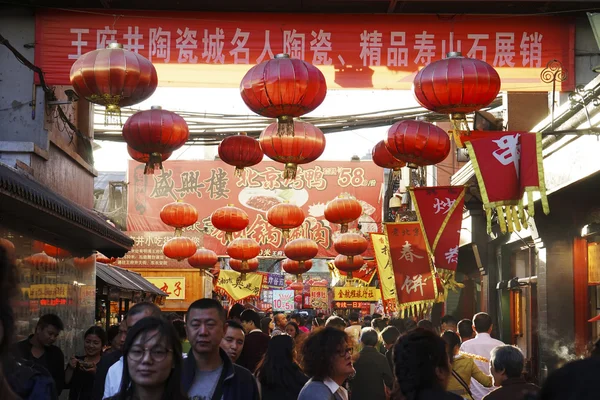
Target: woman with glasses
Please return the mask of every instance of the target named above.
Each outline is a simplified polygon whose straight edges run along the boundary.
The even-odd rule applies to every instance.
[[[181,387],[182,355],[181,343],[173,325],[162,318],[146,317],[137,322],[129,331],[124,344],[123,357],[124,366],[120,392],[110,400],[183,400],[187,398],[183,393]]]
[[[302,364],[305,373],[311,378],[303,388],[297,400],[349,400],[349,393],[343,386],[344,382],[355,373],[352,360],[353,345],[348,335],[343,331],[329,327],[311,333],[303,344],[302,351]]]

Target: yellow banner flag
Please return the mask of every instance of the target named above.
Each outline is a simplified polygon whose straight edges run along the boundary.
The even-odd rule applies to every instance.
[[[391,259],[390,258],[389,245],[385,234],[371,233],[371,238],[376,258],[382,297],[384,304],[389,311],[395,311],[397,308],[397,299],[396,286]]]
[[[262,274],[254,273],[245,273],[245,279],[242,279],[241,274],[234,271],[221,269],[219,275],[216,288],[229,297],[234,301],[239,301],[251,297],[258,297],[260,294],[263,278]]]

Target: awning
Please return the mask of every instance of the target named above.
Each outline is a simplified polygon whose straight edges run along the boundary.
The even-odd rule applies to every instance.
[[[109,257],[123,257],[132,247],[134,243],[132,239],[113,227],[93,212],[75,203],[47,188],[25,173],[0,162],[0,219],[4,225],[16,231],[33,236],[50,244],[66,249],[76,256],[86,257],[96,250]]]
[[[96,278],[104,282],[106,285],[129,291],[142,292],[153,294],[165,297],[168,295],[162,291],[144,278],[140,274],[122,268],[101,263],[96,263]]]

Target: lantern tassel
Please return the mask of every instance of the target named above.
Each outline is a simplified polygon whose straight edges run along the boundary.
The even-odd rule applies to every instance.
[[[289,136],[293,137],[294,135],[294,124],[293,117],[287,116],[280,116],[282,117],[278,117],[277,134],[280,137],[285,136]]]
[[[353,262],[354,257],[352,256],[347,256],[348,263],[352,264]]]
[[[347,272],[347,280],[349,280],[353,279],[352,275],[352,271],[348,271],[350,272]]]
[[[284,179],[292,179],[292,180],[296,178],[297,166],[296,164],[290,163],[286,163],[285,166],[283,175]]]
[[[153,174],[153,172],[149,172],[149,171],[153,171],[159,169],[163,170],[162,161],[162,154],[160,153],[155,153],[157,152],[149,154],[149,159],[146,165],[144,172],[144,174]]]
[[[236,177],[242,177],[244,172],[244,168],[242,167],[236,167],[234,173]]]
[[[348,224],[341,224],[341,228],[340,231],[341,233],[345,233],[348,232]]]
[[[296,281],[298,283],[303,283],[303,281],[302,274],[299,274],[295,277],[297,278]]]

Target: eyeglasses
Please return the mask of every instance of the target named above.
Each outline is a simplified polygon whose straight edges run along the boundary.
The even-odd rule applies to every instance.
[[[353,353],[353,348],[351,347],[349,347],[344,350],[342,350],[338,351],[338,355],[342,358],[345,358],[346,356],[354,354]]]
[[[160,347],[154,347],[150,349],[148,348],[134,347],[129,350],[128,355],[129,358],[134,361],[138,361],[142,360],[147,352],[149,352],[150,356],[154,361],[159,362],[163,361],[167,356],[168,353],[173,351],[171,349],[167,349]]]

